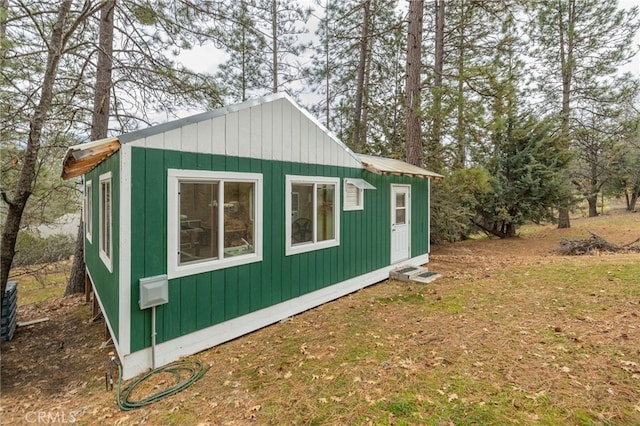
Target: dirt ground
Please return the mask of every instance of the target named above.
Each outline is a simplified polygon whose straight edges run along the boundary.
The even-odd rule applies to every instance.
[[[12,342],[2,342],[0,417],[1,424],[380,424],[557,424],[640,424],[640,291],[640,277],[627,277],[628,267],[640,264],[640,254],[616,254],[569,258],[552,253],[561,239],[586,238],[589,230],[616,244],[627,243],[640,236],[640,214],[620,213],[604,217],[575,219],[567,231],[550,226],[526,227],[519,238],[500,240],[484,238],[434,247],[428,267],[444,276],[426,287],[386,281],[195,356],[212,367],[205,377],[184,392],[143,409],[122,413],[115,404],[115,392],[104,390],[110,347],[104,347],[104,322],[91,320],[91,307],[81,296],[50,300],[20,307],[18,322],[48,317],[49,321],[18,329]],[[598,281],[579,281],[581,272],[602,273]],[[608,283],[618,285],[618,290],[605,287]],[[549,268],[557,278],[542,273]]]

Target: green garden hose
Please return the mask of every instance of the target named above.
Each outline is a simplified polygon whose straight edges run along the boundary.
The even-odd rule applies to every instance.
[[[111,364],[116,364],[118,367],[118,381],[116,399],[121,410],[128,411],[148,405],[158,401],[166,397],[178,393],[197,381],[208,371],[209,366],[205,366],[199,361],[193,361],[187,360],[174,362],[162,367],[157,368],[134,380],[122,388],[122,367],[117,358],[111,357]],[[175,380],[175,384],[149,396],[138,400],[133,400],[129,397],[137,387],[146,380],[161,373],[168,373],[174,376]],[[180,382],[181,377],[185,376],[186,372],[186,378]]]

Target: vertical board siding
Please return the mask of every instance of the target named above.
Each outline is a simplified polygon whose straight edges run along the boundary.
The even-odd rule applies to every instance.
[[[262,143],[261,139],[262,131],[261,133],[262,119],[262,109],[259,107],[252,107],[251,110],[250,133],[250,158],[262,158]]]
[[[300,128],[299,151],[300,149],[299,158],[296,163],[303,164],[309,162],[309,130],[310,124],[309,120],[304,120],[304,119],[300,121]]]
[[[252,312],[388,265],[390,257],[390,184],[395,183],[412,184],[412,256],[425,253],[428,248],[426,233],[426,198],[427,184],[425,180],[391,176],[380,176],[358,169],[214,155],[132,148],[132,231],[144,229],[144,235],[132,237],[132,285],[132,313],[131,349],[135,351],[150,345],[150,312],[141,312],[137,305],[137,286],[140,278],[166,273],[166,232],[167,201],[166,186],[168,168],[207,169],[263,173],[263,261],[181,278],[170,280],[169,304],[158,307],[157,341],[162,342]],[[285,178],[287,174],[318,176],[359,177],[371,182],[377,189],[364,191],[365,210],[340,211],[340,246],[285,257]]]
[[[273,104],[266,104],[261,106],[262,113],[261,116],[261,131],[262,153],[262,159],[268,160],[273,159],[273,136],[272,129],[274,125],[273,112]]]
[[[411,184],[412,257],[428,252],[427,180],[392,176],[381,176],[362,170],[357,160],[320,127],[284,98],[193,123],[162,133],[145,137],[144,144],[134,144],[132,150],[131,231],[131,351],[135,352],[151,345],[150,310],[141,311],[138,306],[138,279],[167,273],[167,170],[171,168],[261,173],[263,177],[262,235],[263,261],[170,280],[169,304],[157,307],[157,339],[159,343],[308,293],[389,265],[390,256],[390,184],[397,183]],[[307,176],[324,176],[364,178],[377,188],[364,191],[364,210],[344,211],[340,205],[340,246],[285,257],[285,178],[287,174]],[[103,277],[97,254],[98,263],[89,259],[88,266],[99,285],[111,324],[117,329],[117,278]],[[118,156],[114,156],[88,175],[96,177],[109,167],[116,168]],[[98,185],[94,183],[94,200],[98,200]],[[114,210],[117,179],[114,170]],[[114,252],[117,247],[114,223]],[[97,251],[98,242],[94,236],[93,246]],[[339,189],[342,203],[342,181]],[[96,207],[94,223],[98,224]],[[114,277],[119,266],[114,264]]]
[[[209,154],[213,153],[212,138],[212,120],[208,119],[197,123],[197,152]]]
[[[197,276],[196,291],[196,303],[195,307],[196,313],[196,329],[201,329],[206,327],[212,323],[212,310],[213,306],[212,299],[212,289],[211,274],[201,274]]]
[[[227,156],[231,156],[238,157],[240,150],[239,146],[241,142],[239,129],[240,123],[239,117],[240,113],[238,112],[231,112],[226,117],[226,137],[225,141],[226,153]]]
[[[198,123],[194,123],[185,126],[181,128],[181,136],[180,140],[182,145],[181,148],[182,151],[194,152],[198,152]]]
[[[252,129],[250,124],[252,121],[251,116],[252,108],[246,108],[248,109],[243,109],[238,112],[238,146],[234,154],[229,154],[241,157],[251,157],[251,131]]]
[[[292,107],[291,108],[291,115],[290,119],[291,127],[291,136],[290,147],[291,155],[290,160],[294,163],[299,163],[301,155],[301,130],[302,122],[301,124],[302,115],[300,111]]]
[[[224,116],[212,118],[212,140],[213,148],[212,150],[213,154],[225,155],[226,151],[225,135],[226,133],[226,117]]]
[[[118,152],[107,159],[86,175],[86,180],[92,180],[92,221],[93,225],[92,242],[89,243],[85,235],[85,250],[84,254],[86,266],[90,273],[95,289],[98,294],[104,310],[103,314],[107,317],[117,340],[119,332],[119,275],[120,271],[119,258],[119,229],[120,220],[119,216],[120,204],[119,190],[120,186],[120,153]],[[100,240],[101,236],[99,225],[99,176],[111,171],[112,205],[112,256],[111,261],[112,265],[111,272],[106,267],[99,255]]]
[[[272,103],[272,134],[273,142],[271,146],[272,150],[272,160],[283,160],[283,147],[282,143],[283,137],[283,100],[279,100]]]

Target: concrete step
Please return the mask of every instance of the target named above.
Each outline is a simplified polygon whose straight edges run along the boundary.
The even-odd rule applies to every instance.
[[[407,282],[426,283],[430,283],[442,276],[435,272],[430,272],[427,267],[408,265],[403,265],[389,272],[391,277],[389,278]]]

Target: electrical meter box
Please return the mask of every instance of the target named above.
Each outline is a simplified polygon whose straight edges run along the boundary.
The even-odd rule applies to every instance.
[[[143,278],[139,279],[140,289],[140,297],[139,304],[141,309],[145,309],[156,306],[168,303],[168,279],[167,275],[160,275],[151,277]]]

